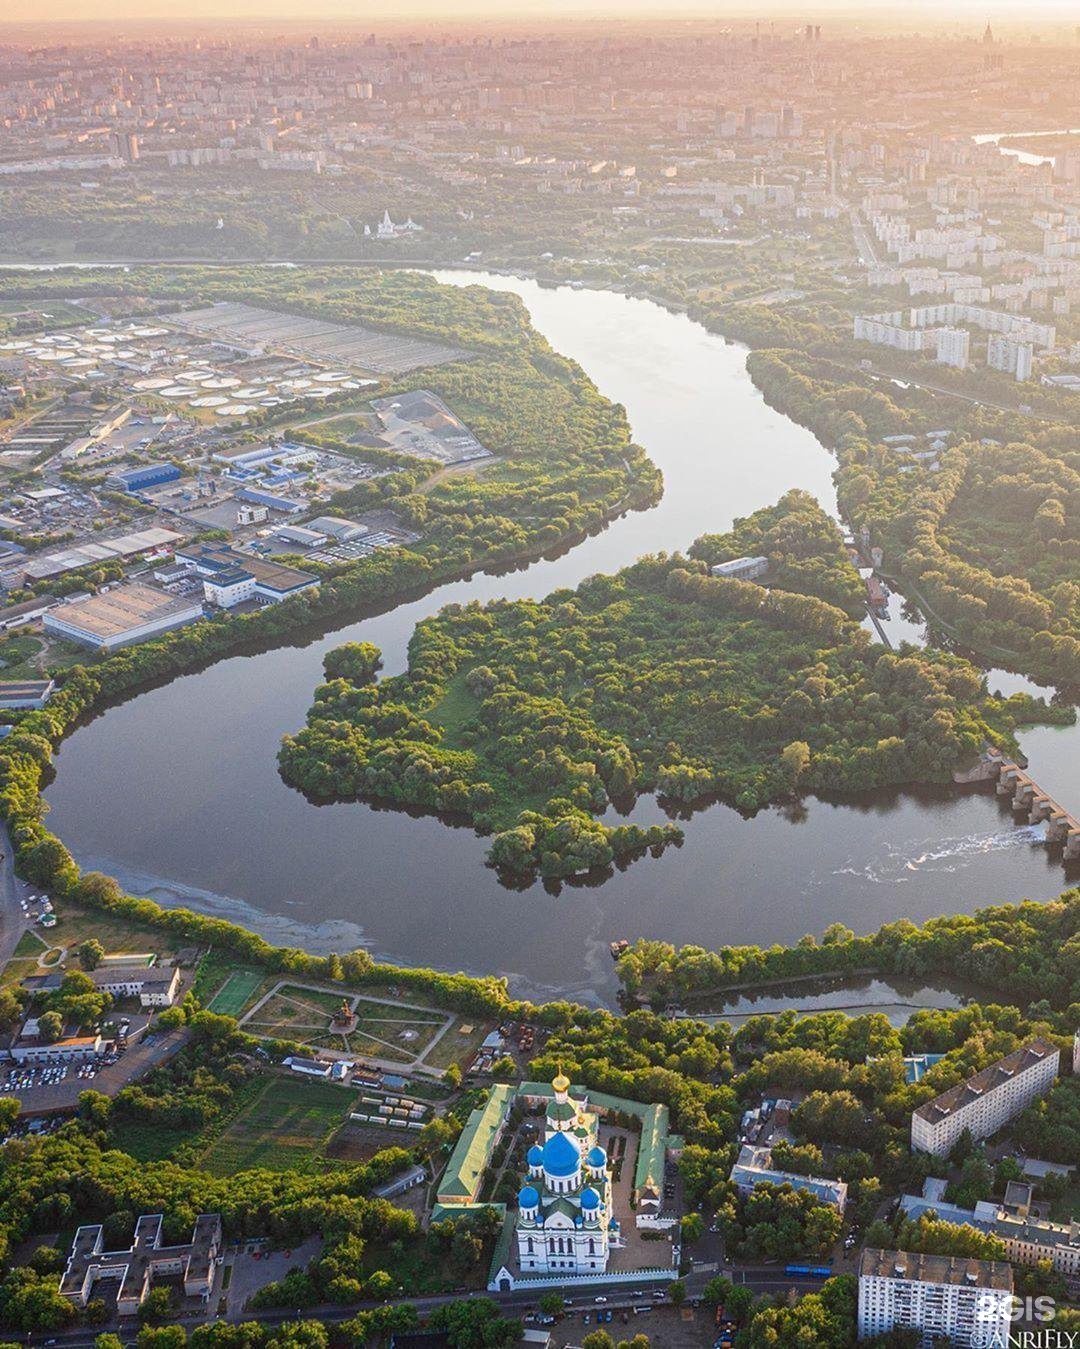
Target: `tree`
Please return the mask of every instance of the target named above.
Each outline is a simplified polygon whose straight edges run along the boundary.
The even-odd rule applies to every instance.
[[[508,1083],[516,1080],[518,1076],[517,1067],[511,1055],[503,1055],[492,1064],[491,1072],[493,1077],[496,1081]]]
[[[6,1138],[14,1126],[20,1112],[20,1104],[19,1099],[5,1096],[0,1098],[0,1138]]]
[[[488,1298],[475,1298],[442,1304],[432,1312],[428,1322],[433,1328],[446,1330],[452,1349],[502,1349],[520,1336],[521,1321],[502,1318],[496,1304]]]
[[[793,741],[785,746],[781,752],[780,757],[784,772],[793,788],[797,785],[800,778],[809,766],[811,758],[810,746],[804,741]]]
[[[140,1320],[149,1325],[155,1325],[171,1317],[174,1313],[173,1299],[170,1289],[162,1284],[152,1288],[140,1306],[138,1313]]]
[[[618,1344],[618,1349],[649,1349],[650,1343],[649,1336],[639,1332],[628,1340],[620,1340]]]
[[[703,1300],[712,1305],[724,1305],[734,1286],[725,1276],[716,1275],[707,1282],[702,1292]]]
[[[581,1349],[615,1349],[615,1343],[611,1335],[606,1330],[598,1329],[584,1336],[581,1343]]]
[[[55,1273],[64,1268],[65,1260],[63,1254],[54,1246],[41,1245],[37,1247],[32,1254],[28,1262],[29,1267],[39,1274]]]
[[[446,1115],[437,1115],[424,1125],[417,1138],[418,1144],[429,1154],[433,1154],[441,1149],[448,1147],[455,1139],[459,1130]]]
[[[187,1331],[180,1325],[164,1326],[143,1325],[136,1338],[136,1349],[183,1349],[187,1342]]]
[[[360,686],[370,682],[382,663],[380,649],[369,642],[348,642],[326,653],[323,664],[327,680],[342,679],[355,686]]]
[[[545,1315],[551,1316],[558,1315],[562,1312],[565,1304],[563,1296],[555,1292],[543,1294],[539,1300],[539,1310]]]
[[[690,1244],[699,1240],[704,1233],[705,1227],[704,1220],[700,1213],[688,1213],[681,1219],[681,1236],[684,1244]]]
[[[740,1284],[732,1287],[726,1299],[727,1312],[737,1321],[741,1321],[748,1314],[755,1299],[755,1295],[750,1287]]]
[[[385,1270],[377,1269],[367,1277],[365,1287],[366,1294],[370,1297],[376,1299],[388,1297],[394,1292],[395,1285],[392,1276]]]
[[[456,1088],[461,1085],[462,1077],[462,1073],[459,1063],[453,1062],[444,1070],[443,1079],[451,1088]]]
[[[58,1011],[47,1011],[38,1018],[39,1033],[46,1042],[53,1043],[59,1040],[63,1032],[64,1026],[63,1019]]]
[[[23,1003],[12,988],[0,989],[0,1027],[8,1028],[14,1026],[21,1016]]]
[[[78,958],[81,969],[85,971],[95,970],[101,963],[106,954],[105,949],[101,942],[95,938],[90,938],[81,943],[78,949]]]
[[[687,1295],[686,1285],[684,1281],[680,1279],[672,1283],[669,1290],[669,1300],[676,1308],[681,1307],[685,1300]]]

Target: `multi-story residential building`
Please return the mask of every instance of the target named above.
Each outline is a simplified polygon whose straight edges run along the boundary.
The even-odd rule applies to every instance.
[[[1031,378],[1033,362],[1033,349],[1031,343],[1019,341],[1000,334],[993,334],[988,338],[987,355],[987,364],[992,368],[1013,375],[1017,381],[1023,381]]]
[[[970,335],[966,329],[948,327],[937,330],[936,361],[961,369],[966,369],[968,362],[970,343]]]
[[[1011,1263],[1032,1266],[1042,1261],[1048,1262],[1054,1271],[1072,1281],[1080,1277],[1080,1222],[1055,1223],[1032,1212],[1031,1199],[1032,1186],[1028,1183],[1010,1182],[1003,1204],[996,1199],[979,1201],[973,1208],[965,1208],[945,1201],[946,1182],[940,1179],[927,1177],[921,1195],[902,1194],[899,1209],[907,1219],[917,1221],[928,1214],[955,1226],[969,1226],[1000,1239],[1004,1244],[1005,1256]]]
[[[1033,1266],[1043,1261],[1048,1262],[1053,1270],[1072,1282],[1080,1276],[1080,1222],[1073,1220],[1066,1224],[1057,1224],[1044,1219],[1007,1213],[1002,1209],[986,1229],[1004,1242],[1007,1260],[1016,1264]]]
[[[866,1248],[860,1257],[858,1301],[858,1337],[865,1340],[895,1330],[918,1331],[924,1347],[944,1341],[956,1346],[1008,1345],[1013,1301],[1013,1273],[1008,1263],[968,1258]]]
[[[911,1148],[940,1156],[947,1155],[966,1130],[976,1140],[990,1136],[1050,1089],[1058,1073],[1061,1052],[1057,1046],[1040,1037],[918,1108],[911,1118]]]

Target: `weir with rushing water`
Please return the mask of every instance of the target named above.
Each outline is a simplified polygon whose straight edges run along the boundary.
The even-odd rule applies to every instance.
[[[435,274],[443,281],[514,291],[555,349],[578,360],[605,395],[626,405],[634,436],[664,472],[665,494],[657,507],[619,519],[569,552],[502,575],[479,574],[300,646],[226,660],[107,711],[62,744],[49,790],[50,824],[83,866],[106,870],[135,892],[232,918],[276,940],[324,951],[367,943],[376,954],[399,962],[506,975],[520,994],[609,1002],[615,988],[609,940],[651,937],[682,943],[790,942],[839,920],[863,932],[905,915],[916,921],[1006,900],[1051,898],[1063,888],[1062,866],[1045,845],[1045,826],[1018,827],[991,787],[882,792],[771,808],[749,820],[718,803],[685,819],[685,843],[592,885],[507,890],[483,863],[487,842],[467,829],[364,804],[312,805],[280,781],[275,762],[280,737],[302,726],[326,651],[346,640],[370,640],[382,649],[387,674],[405,668],[407,642],[417,622],[451,602],[541,596],[600,571],[614,571],[647,552],[678,549],[801,486],[834,512],[833,460],[811,433],[768,407],[745,371],[745,350],[646,300],[471,272]],[[1038,728],[1024,734],[1024,750],[1046,788],[1067,801],[1080,801],[1080,738],[1074,728]],[[642,824],[666,819],[653,798],[642,798],[630,814]],[[894,615],[889,628],[894,637],[918,638],[919,626]],[[1027,682],[995,673],[991,683],[1007,693]]]

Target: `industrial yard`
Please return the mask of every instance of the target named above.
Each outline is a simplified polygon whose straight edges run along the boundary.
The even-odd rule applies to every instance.
[[[392,391],[395,377],[468,358],[469,353],[448,343],[223,301],[177,312],[134,314],[130,304],[73,299],[58,327],[43,310],[30,331],[17,325],[0,341],[0,369],[7,381],[0,425],[0,581],[10,601],[0,612],[0,628],[27,626],[41,640],[12,650],[10,662],[26,677],[78,658],[79,649],[111,650],[150,638],[221,609],[251,609],[317,585],[324,571],[357,565],[380,550],[414,545],[422,536],[367,488],[402,471],[410,459],[430,460],[433,469],[492,457],[447,404],[429,389]],[[183,548],[202,539],[222,540],[217,558]],[[352,499],[369,504],[346,512],[326,507]],[[274,569],[302,558],[315,570]]]

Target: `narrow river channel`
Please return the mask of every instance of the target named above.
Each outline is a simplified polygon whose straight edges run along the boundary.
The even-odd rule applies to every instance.
[[[767,407],[745,371],[745,350],[646,300],[486,274],[445,272],[439,279],[516,292],[554,348],[577,359],[606,395],[625,404],[635,436],[665,473],[665,495],[655,509],[625,517],[563,556],[504,576],[477,576],[301,647],[227,660],[108,711],[64,742],[49,792],[50,824],[84,866],[109,871],[135,892],[234,918],[276,940],[324,951],[367,943],[375,953],[405,963],[506,974],[520,994],[610,1003],[615,983],[607,944],[614,938],[660,937],[677,943],[788,942],[838,919],[863,932],[903,915],[916,920],[1005,900],[1051,898],[1066,886],[1066,874],[1041,843],[1041,828],[1019,828],[991,793],[942,789],[874,794],[841,803],[809,799],[799,808],[765,810],[751,820],[717,804],[685,821],[686,844],[593,886],[509,891],[482,863],[487,844],[470,831],[359,804],[314,807],[281,783],[274,761],[281,736],[301,726],[327,649],[358,638],[381,646],[388,673],[399,672],[414,624],[450,602],[545,594],[658,549],[675,550],[800,486],[835,511],[831,458],[809,432]],[[1032,732],[1058,767],[1052,789],[1080,803],[1079,739],[1074,732]],[[662,818],[654,801],[642,800],[633,813],[641,822]]]

